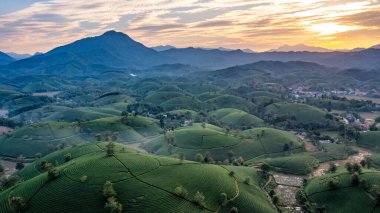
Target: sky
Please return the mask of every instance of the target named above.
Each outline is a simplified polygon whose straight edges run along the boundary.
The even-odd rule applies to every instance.
[[[249,48],[255,51],[264,51],[284,45],[304,44],[332,49],[350,49],[358,47],[369,47],[380,43],[380,0],[251,0],[0,0],[0,51],[22,53],[45,52],[55,47],[63,45],[85,37],[100,35],[106,31],[111,30],[121,31],[147,46],[166,45],[173,45],[179,47],[222,47],[236,49]]]

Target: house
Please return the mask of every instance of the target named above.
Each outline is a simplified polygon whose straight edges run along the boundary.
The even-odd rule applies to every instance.
[[[333,142],[330,140],[319,140],[319,143],[322,144],[330,144]]]

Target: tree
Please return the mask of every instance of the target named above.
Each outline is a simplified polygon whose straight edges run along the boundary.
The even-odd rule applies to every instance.
[[[250,185],[251,180],[250,177],[246,177],[244,181],[245,184]]]
[[[123,208],[122,206],[123,205],[119,203],[115,197],[109,197],[107,200],[106,205],[105,203],[105,208],[109,210],[110,213],[121,213]]]
[[[107,144],[106,149],[108,157],[109,156],[113,156],[114,154],[114,150],[115,144],[111,141]]]
[[[333,173],[335,173],[337,169],[336,163],[335,165],[333,162],[330,162],[329,165],[329,169],[327,170]]]
[[[361,166],[357,163],[354,163],[353,166],[353,172],[357,172],[357,173],[361,174],[362,172]]]
[[[71,160],[72,158],[72,157],[71,153],[68,153],[64,155],[65,162],[67,162]]]
[[[371,190],[370,190],[372,195],[375,199],[377,203],[378,206],[380,206],[380,186],[378,185],[372,185]]]
[[[264,163],[262,165],[261,163],[260,169],[264,172],[262,173],[266,173],[265,174],[269,172],[270,168],[270,166],[268,164]]]
[[[331,179],[333,180],[329,180],[328,183],[328,187],[332,190],[337,189],[339,185],[339,181],[336,179]]]
[[[178,158],[179,159],[181,164],[182,164],[185,159],[185,155],[183,153],[179,153]]]
[[[229,212],[232,213],[238,213],[238,208],[236,207],[232,207]]]
[[[183,198],[186,198],[188,194],[188,191],[182,186],[178,186],[180,187],[176,187],[174,193],[175,191],[175,194]]]
[[[204,161],[204,157],[201,153],[197,153],[195,157],[195,159],[198,163],[199,162],[203,163]]]
[[[360,182],[359,177],[359,173],[358,172],[354,172],[351,176],[351,182],[353,186],[355,186],[359,184]]]
[[[349,162],[348,161],[345,165],[346,170],[351,174],[351,172],[352,174],[354,170],[353,169],[353,165]]]
[[[194,202],[203,207],[205,199],[205,197],[202,192],[197,191],[196,194],[195,193],[193,200],[194,198]]]
[[[168,146],[168,152],[171,156],[173,150],[173,146],[174,145],[170,144]]]
[[[24,157],[21,155],[17,157],[17,160],[16,169],[19,170],[23,169],[25,167],[24,162]]]
[[[279,201],[279,197],[276,195],[274,195],[272,199],[274,205],[277,205]]]
[[[283,151],[287,152],[288,150],[289,152],[290,148],[289,143],[288,145],[287,143],[283,145]]]
[[[59,171],[53,166],[51,166],[48,170],[48,178],[49,180],[53,180],[59,177]]]
[[[26,205],[22,197],[12,197],[11,200],[11,204],[12,208],[15,213],[20,213],[25,211],[26,207]]]
[[[103,186],[103,194],[106,198],[115,197],[116,197],[116,194],[117,196],[115,189],[114,191],[113,185],[110,181],[106,181],[106,182]]]
[[[227,194],[225,193],[221,193],[219,199],[219,203],[220,205],[225,206],[226,205],[228,201]]]

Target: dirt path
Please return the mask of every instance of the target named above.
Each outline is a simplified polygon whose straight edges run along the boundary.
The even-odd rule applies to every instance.
[[[308,152],[314,152],[318,151],[318,149],[313,143],[306,139],[303,141],[305,144],[305,150]]]
[[[369,150],[361,148],[358,148],[358,153],[354,155],[349,156],[348,158],[344,160],[340,160],[332,161],[320,164],[319,167],[310,174],[309,177],[310,178],[318,177],[324,175],[329,168],[330,163],[334,163],[337,167],[342,166],[346,163],[348,162],[353,163],[361,163],[359,162],[365,159],[365,157],[370,156],[374,153],[373,152]]]

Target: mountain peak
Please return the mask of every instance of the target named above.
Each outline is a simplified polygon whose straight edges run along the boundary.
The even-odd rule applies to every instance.
[[[125,37],[130,39],[130,37],[126,34],[122,32],[120,32],[113,30],[109,30],[111,31],[108,31],[102,34],[100,37]]]

